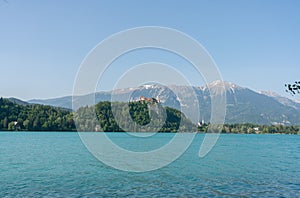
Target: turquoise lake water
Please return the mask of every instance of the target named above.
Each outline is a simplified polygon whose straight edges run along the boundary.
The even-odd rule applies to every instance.
[[[300,135],[221,135],[217,143],[211,152],[203,158],[198,157],[199,147],[205,135],[197,134],[191,146],[181,157],[166,167],[153,171],[141,173],[126,172],[114,169],[104,164],[91,155],[82,143],[77,133],[36,132],[16,133],[0,132],[0,197],[109,197],[121,197],[125,196],[138,197],[235,197],[300,197]],[[152,149],[163,144],[171,138],[174,134],[158,134],[151,138],[143,138],[132,137],[122,133],[110,133],[111,139],[120,145],[132,149]]]

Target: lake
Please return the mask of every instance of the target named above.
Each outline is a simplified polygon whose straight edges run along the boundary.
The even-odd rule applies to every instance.
[[[236,196],[241,197],[300,197],[300,135],[243,135],[227,134],[221,135],[217,143],[210,153],[203,158],[198,157],[199,147],[205,135],[197,134],[193,142],[186,152],[178,159],[169,165],[157,170],[142,173],[126,172],[114,169],[97,160],[85,147],[77,133],[41,132],[0,132],[0,197],[39,197],[43,196],[52,197],[101,197],[105,196],[116,197],[124,196],[139,197],[228,197]],[[124,133],[111,133],[107,135],[120,145],[132,149],[151,149],[157,146],[161,146],[168,139],[172,138],[173,134],[156,134],[154,138],[143,138],[131,137]]]

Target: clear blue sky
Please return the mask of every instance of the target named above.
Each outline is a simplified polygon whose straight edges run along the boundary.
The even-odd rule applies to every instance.
[[[283,0],[221,1],[176,1],[170,0],[138,1],[117,1],[43,0],[27,1],[17,0],[0,0],[0,96],[7,97],[15,97],[23,99],[42,98],[50,98],[72,94],[74,80],[80,64],[89,51],[101,41],[112,34],[122,30],[139,26],[163,26],[177,29],[191,36],[200,42],[211,54],[218,66],[224,79],[255,90],[271,90],[285,96],[290,97],[284,90],[284,83],[300,80],[300,1]]]

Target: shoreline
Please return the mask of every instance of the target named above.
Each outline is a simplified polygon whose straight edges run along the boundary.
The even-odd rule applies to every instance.
[[[3,133],[129,133],[127,132],[113,132],[89,131],[7,131],[1,131],[0,129],[0,134]],[[216,133],[214,134],[227,135],[300,135],[300,133]],[[205,134],[211,134],[213,133],[199,132],[129,132],[132,133],[158,133],[162,134],[164,133],[169,134],[184,133],[188,133]]]

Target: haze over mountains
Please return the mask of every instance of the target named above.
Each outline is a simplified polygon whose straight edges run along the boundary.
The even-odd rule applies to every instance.
[[[300,125],[300,103],[294,101],[271,92],[256,92],[229,82],[224,82],[226,94],[227,109],[225,123],[244,123],[265,124]],[[106,101],[110,101],[112,94],[114,99],[120,101],[137,100],[142,96],[149,98],[156,98],[160,100],[163,105],[175,108],[180,110],[180,102],[182,107],[188,108],[197,105],[197,101],[191,100],[191,88],[184,86],[177,86],[173,85],[169,87],[153,84],[133,88],[129,88],[106,92],[99,92],[95,93],[95,102]],[[217,81],[206,86],[198,87],[193,87],[195,93],[198,101],[200,112],[200,116],[205,122],[209,122],[211,106],[211,95],[218,96],[220,90],[221,82]],[[62,107],[72,109],[72,96],[58,98],[41,100],[35,99],[27,102]],[[178,98],[173,92],[180,93],[182,99]],[[86,96],[81,96],[76,99],[81,99]]]

